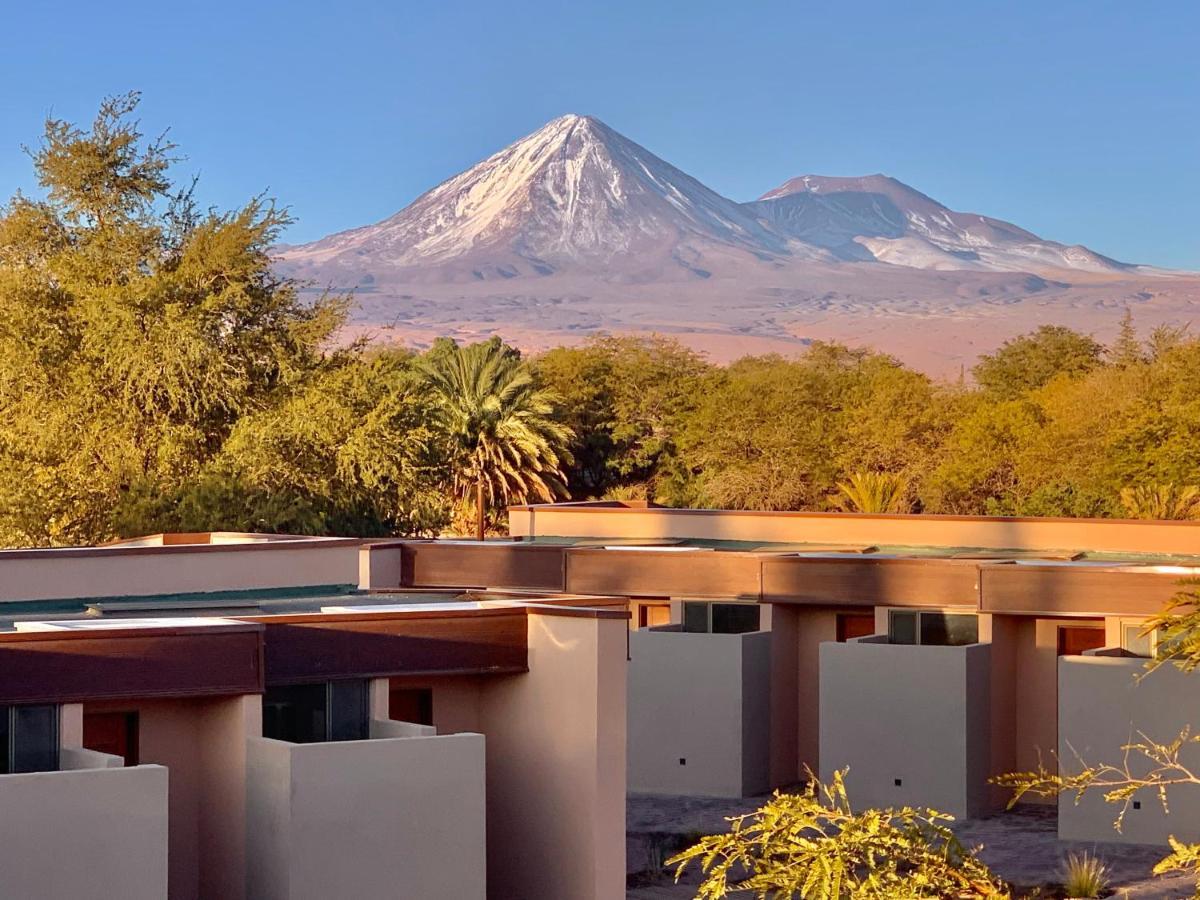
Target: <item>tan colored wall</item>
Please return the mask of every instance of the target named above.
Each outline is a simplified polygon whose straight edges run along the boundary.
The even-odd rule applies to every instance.
[[[308,586],[358,584],[358,541],[316,541],[175,547],[0,551],[0,601],[66,598],[92,598]]]
[[[631,634],[628,692],[628,781],[631,792],[737,797],[763,792],[769,784],[770,680],[771,634],[764,632],[741,634],[701,634],[672,631],[641,630]]]
[[[68,898],[72,900],[162,900],[167,894],[167,862],[168,772],[158,765],[9,775],[0,775],[0,891],[10,898]]]
[[[1091,764],[1123,765],[1122,745],[1139,740],[1138,733],[1163,743],[1172,741],[1186,725],[1194,730],[1200,722],[1200,674],[1185,674],[1165,665],[1138,682],[1135,677],[1145,672],[1143,659],[1106,656],[1062,657],[1058,662],[1059,692],[1059,756],[1068,775],[1078,770],[1077,756]],[[1170,833],[1186,843],[1200,840],[1200,792],[1184,787],[1169,791],[1170,815],[1165,814],[1153,793],[1144,791],[1137,796],[1142,808],[1128,810],[1120,834],[1111,825],[1120,807],[1105,803],[1099,792],[1085,795],[1077,806],[1073,794],[1059,799],[1059,839],[1140,843],[1164,845]],[[1181,762],[1195,770],[1200,764],[1200,749],[1193,744],[1181,750]],[[1130,769],[1138,775],[1148,768],[1138,755],[1129,755]]]
[[[171,900],[191,900],[195,898],[239,898],[244,896],[245,848],[245,750],[247,738],[261,734],[261,697],[240,696],[231,698],[154,700],[131,703],[101,703],[85,705],[87,711],[117,710],[138,712],[139,761],[167,767],[170,783],[169,870]]]
[[[484,737],[476,733],[297,745],[263,738],[249,740],[249,847],[248,894],[252,900],[322,900],[335,897],[418,897],[429,900],[482,900],[486,893]]]
[[[610,900],[625,895],[626,693],[626,619],[536,614],[529,616],[529,673],[481,681],[478,702],[479,727],[488,739],[488,896],[494,900]],[[435,693],[434,718],[444,715]]]
[[[849,766],[848,794],[857,808],[909,805],[929,806],[959,817],[979,815],[990,810],[993,801],[986,781],[990,762],[990,646],[981,643],[964,647],[900,646],[866,640],[822,644],[820,648],[820,760],[822,777],[828,780],[834,770]]]
[[[1122,551],[1155,554],[1200,554],[1200,524],[1173,522],[1134,522],[1114,520],[1023,519],[941,516],[879,516],[854,514],[656,509],[589,508],[576,506],[536,506],[510,509],[509,526],[513,536],[568,536],[639,539],[687,538],[774,542],[814,542],[844,544],[879,544],[1014,549]]]

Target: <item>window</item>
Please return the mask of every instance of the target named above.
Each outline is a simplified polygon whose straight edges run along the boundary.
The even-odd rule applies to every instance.
[[[889,643],[905,645],[948,646],[961,646],[978,642],[978,616],[971,614],[948,613],[939,611],[924,611],[890,610],[889,615]]]
[[[1154,634],[1142,634],[1143,626],[1139,624],[1124,624],[1122,628],[1122,648],[1131,655],[1149,658],[1154,655]]]
[[[937,612],[923,612],[919,614],[920,630],[920,644],[925,645],[948,646],[961,646],[978,642],[978,619],[976,615],[952,614]]]
[[[59,707],[55,705],[22,706],[0,707],[0,774],[57,771],[59,764]]]
[[[888,631],[889,643],[905,645],[913,645],[917,643],[917,613],[908,611],[894,611],[889,611],[889,627]]]
[[[683,631],[695,633],[737,634],[759,631],[761,610],[757,603],[714,603],[689,601],[683,604]]]
[[[698,602],[684,602],[683,607],[683,632],[709,633],[709,604]]]
[[[1168,659],[1172,656],[1174,648],[1180,639],[1179,635],[1168,639],[1162,629],[1157,629],[1148,634],[1143,634],[1144,625],[1140,623],[1134,624],[1122,624],[1122,637],[1121,648],[1131,655],[1148,658]]]
[[[711,632],[721,634],[740,634],[758,631],[760,624],[760,607],[756,604],[735,604],[713,603],[711,607],[712,615]]]
[[[263,733],[265,737],[297,743],[308,743],[367,739],[369,735],[368,689],[366,679],[349,680],[268,688],[263,699]]]

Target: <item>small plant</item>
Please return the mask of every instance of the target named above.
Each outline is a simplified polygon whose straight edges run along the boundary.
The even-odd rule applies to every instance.
[[[751,815],[729,818],[730,832],[706,837],[666,862],[677,867],[676,880],[690,864],[697,864],[705,876],[696,896],[701,900],[720,900],[731,894],[749,894],[761,899],[802,897],[811,900],[916,900],[920,898],[967,900],[1000,900],[1009,896],[1006,887],[977,856],[977,850],[963,848],[947,826],[953,817],[928,809],[905,808],[852,811],[847,797],[843,771],[837,771],[828,785],[813,778],[801,794],[775,794],[769,803]]]
[[[1109,880],[1108,869],[1098,857],[1085,851],[1081,853],[1072,853],[1068,855],[1064,868],[1064,889],[1069,898],[1100,898],[1107,888]]]

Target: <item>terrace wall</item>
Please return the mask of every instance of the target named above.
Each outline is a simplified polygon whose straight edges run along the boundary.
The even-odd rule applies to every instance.
[[[1067,775],[1079,770],[1081,762],[1121,766],[1126,758],[1122,746],[1147,739],[1168,744],[1187,726],[1195,733],[1200,721],[1200,674],[1186,674],[1167,664],[1147,675],[1141,658],[1107,655],[1119,651],[1109,650],[1093,655],[1063,657],[1058,660],[1059,699],[1058,722],[1058,751],[1061,766]],[[1073,794],[1059,799],[1059,835],[1061,839],[1139,843],[1165,845],[1170,834],[1186,842],[1200,841],[1200,794],[1188,786],[1168,792],[1170,813],[1165,813],[1153,791],[1142,791],[1136,798],[1141,808],[1128,808],[1120,833],[1113,828],[1113,821],[1121,807],[1105,803],[1099,791],[1084,795],[1077,805]],[[1195,770],[1200,764],[1200,747],[1193,745],[1182,748],[1181,761]],[[1139,754],[1131,753],[1128,759],[1132,772],[1142,775],[1150,766]]]
[[[856,808],[909,805],[929,806],[960,818],[981,815],[993,807],[992,793],[987,783],[991,759],[990,724],[990,645],[951,646],[890,645],[877,637],[841,643],[823,643],[820,648],[820,761],[822,778],[828,780],[834,771],[849,766],[848,795]]]
[[[0,874],[3,896],[15,898],[78,898],[82,900],[161,900],[168,895],[168,772],[164,767],[151,765],[126,768],[97,768],[0,776]],[[82,765],[82,755],[66,753]]]
[[[630,633],[628,709],[628,773],[630,790],[653,793],[738,797],[760,793],[769,786],[770,680],[771,633],[765,632],[742,634],[705,634],[668,630],[645,629]]]

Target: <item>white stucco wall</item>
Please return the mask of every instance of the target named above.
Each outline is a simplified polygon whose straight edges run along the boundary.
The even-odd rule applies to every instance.
[[[823,643],[820,647],[820,765],[822,778],[828,780],[834,770],[849,766],[848,793],[855,807],[928,806],[961,818],[988,812],[991,802],[987,781],[990,758],[990,705],[989,644],[958,647],[892,645],[870,638],[846,643]]]
[[[645,793],[738,797],[764,792],[769,784],[770,694],[770,634],[764,631],[745,634],[708,634],[673,631],[641,630],[629,633],[630,655],[628,682],[628,789]]]
[[[485,748],[482,734],[460,734],[435,737],[414,737],[299,745],[253,737],[248,746],[248,835],[247,896],[253,900],[323,900],[334,897],[419,898],[423,900],[483,900],[486,894]]]
[[[1138,733],[1161,743],[1169,743],[1186,726],[1195,734],[1200,726],[1200,674],[1184,674],[1172,666],[1164,666],[1146,675],[1145,659],[1098,655],[1059,658],[1059,764],[1065,775],[1079,771],[1081,758],[1090,764],[1124,765],[1123,745],[1143,740]],[[1200,841],[1200,789],[1181,787],[1168,791],[1169,813],[1165,813],[1153,792],[1144,791],[1136,797],[1141,809],[1128,808],[1120,834],[1112,826],[1120,807],[1105,803],[1100,793],[1088,793],[1076,804],[1074,794],[1059,799],[1059,836],[1063,839],[1159,844],[1164,845],[1169,834],[1189,842]],[[1181,760],[1194,769],[1200,768],[1200,748],[1194,744],[1181,750]],[[1140,756],[1131,753],[1128,764],[1136,775],[1149,768]]]
[[[126,768],[97,768],[55,772],[0,775],[0,892],[4,897],[85,900],[160,900],[167,896],[167,818],[168,772],[158,765]],[[108,762],[88,755],[88,751],[68,751],[70,765]]]

